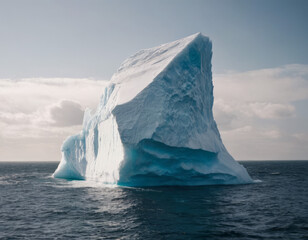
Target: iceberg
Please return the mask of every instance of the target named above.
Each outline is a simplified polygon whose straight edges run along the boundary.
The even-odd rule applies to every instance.
[[[101,98],[99,105],[93,114],[89,108],[85,111],[82,132],[67,139],[62,146],[62,159],[53,176],[57,178],[94,180],[104,183],[125,186],[195,185],[232,184],[252,183],[252,181],[245,168],[232,158],[223,144],[212,112],[213,102],[213,89],[211,65],[212,51],[212,44],[209,38],[198,33],[182,39],[138,52],[124,61],[118,70],[112,77]]]

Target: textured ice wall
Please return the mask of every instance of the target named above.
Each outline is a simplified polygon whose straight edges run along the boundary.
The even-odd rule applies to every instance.
[[[248,183],[252,181],[245,169],[232,158],[223,145],[212,113],[213,101],[213,90],[211,66],[212,50],[212,45],[209,39],[201,34],[196,34],[186,38],[150,49],[142,50],[126,60],[112,78],[102,97],[99,106],[92,116],[89,109],[85,112],[83,131],[79,134],[68,138],[62,146],[62,158],[54,177],[76,179],[92,179],[104,182],[128,186],[183,185],[225,184]]]

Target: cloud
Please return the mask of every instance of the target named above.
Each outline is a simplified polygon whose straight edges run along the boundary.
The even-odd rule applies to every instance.
[[[107,81],[100,81],[88,79],[52,78],[37,78],[35,79],[22,79],[18,80],[0,79],[0,151],[2,160],[59,160],[60,146],[64,139],[69,135],[78,133],[81,129],[84,109],[87,107],[94,109],[97,105],[107,83]]]
[[[83,124],[82,123],[84,113],[84,111],[79,103],[72,101],[67,100],[63,100],[59,102],[60,103],[54,105],[49,108],[49,113],[50,115],[54,125],[59,126],[70,126]]]
[[[227,148],[234,157],[239,160],[260,159],[307,159],[308,128],[304,118],[308,115],[302,107],[298,107],[297,103],[308,102],[308,65],[288,65],[277,68],[257,70],[239,73],[233,72],[213,75],[214,91],[214,115],[223,140]],[[65,138],[80,131],[83,117],[83,112],[86,107],[95,109],[103,92],[107,82],[88,79],[50,78],[35,78],[15,80],[5,79],[0,80],[0,146],[1,160],[59,160],[61,144]]]
[[[57,126],[62,127],[78,125],[82,124],[83,117],[84,111],[83,107],[77,102],[68,100],[60,100],[59,102],[39,108],[34,112],[27,113],[19,112],[0,112],[0,122],[5,123],[9,125],[14,125],[16,126],[21,125],[44,126],[50,126],[48,127]]]
[[[255,102],[257,103],[251,103],[249,106],[252,111],[257,117],[265,119],[272,119],[290,117],[294,117],[295,115],[295,107],[289,104],[282,104]]]
[[[214,113],[218,120],[224,123],[233,121],[236,119],[241,120],[245,118],[277,119],[294,117],[296,114],[296,109],[293,102],[308,100],[308,65],[298,65],[294,64],[272,69],[264,69],[238,73],[233,73],[217,74],[213,76],[215,101],[214,106]],[[222,116],[225,120],[219,120]]]
[[[0,80],[0,123],[5,124],[5,128],[0,131],[0,136],[7,138],[15,138],[40,137],[45,136],[47,132],[55,136],[59,136],[55,132],[64,132],[59,127],[68,127],[82,124],[83,112],[86,107],[95,108],[99,101],[101,95],[107,83],[106,81],[98,81],[87,79],[71,79],[67,78],[61,79],[48,79],[40,78],[38,79],[32,79],[10,80],[6,79]]]
[[[240,116],[246,113],[245,112],[241,112],[240,106],[236,106],[235,104],[230,104],[222,99],[220,98],[216,98],[214,104],[214,115],[217,123],[221,130],[222,129],[230,129],[238,127],[241,125],[239,116]]]
[[[288,65],[276,68],[263,69],[238,73],[234,72],[221,74],[217,74],[213,75],[215,96],[227,100],[232,100],[250,102],[260,102],[283,103],[288,103],[294,101],[302,100],[308,98],[308,65],[292,64],[294,65]]]
[[[96,107],[100,96],[102,93],[107,81],[102,81],[87,79],[56,78],[36,78],[34,79],[29,78],[25,79],[16,80],[4,79],[0,79],[0,112],[17,112],[28,113],[33,112],[44,106],[56,103],[61,99],[66,99],[80,103],[84,107],[86,106],[92,108]]]
[[[216,120],[225,144],[235,158],[244,160],[249,159],[307,159],[308,155],[308,151],[305,146],[307,141],[304,136],[308,136],[308,126],[302,129],[303,115],[303,109],[296,109],[296,103],[308,100],[308,65],[301,65],[295,64],[269,69],[264,69],[238,73],[232,72],[221,74],[217,74],[213,76],[215,101],[214,104],[214,115]]]

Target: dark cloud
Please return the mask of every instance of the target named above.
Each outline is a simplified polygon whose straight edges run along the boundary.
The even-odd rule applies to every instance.
[[[54,122],[54,124],[53,125],[61,127],[71,126],[75,125],[79,125],[82,124],[83,119],[84,111],[79,103],[72,101],[67,100],[63,100],[56,105],[52,106],[49,110],[51,118]]]

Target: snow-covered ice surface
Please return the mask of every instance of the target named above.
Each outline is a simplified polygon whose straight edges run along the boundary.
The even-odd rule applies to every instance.
[[[235,161],[227,151],[223,144],[212,113],[213,101],[213,88],[211,66],[212,48],[211,40],[199,33],[182,39],[153,48],[140,51],[126,60],[114,75],[101,98],[99,106],[93,115],[89,109],[85,112],[82,132],[67,139],[62,146],[62,159],[53,176],[58,178],[77,179],[87,179],[125,186],[189,185],[230,184],[250,183],[252,181],[245,168]]]

